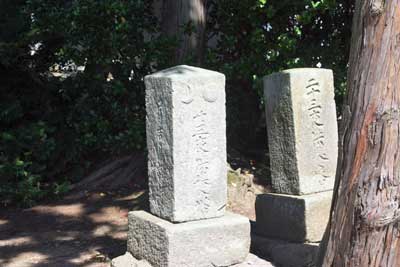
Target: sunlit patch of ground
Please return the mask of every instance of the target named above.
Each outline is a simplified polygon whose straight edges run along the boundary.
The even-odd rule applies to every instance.
[[[32,208],[31,210],[37,212],[43,212],[57,216],[59,215],[71,217],[80,217],[84,213],[84,209],[83,204],[79,203],[72,203],[74,204],[60,205],[55,205],[57,206],[49,205],[43,205]]]
[[[116,178],[107,171],[103,171],[105,177],[111,177],[106,179],[101,178],[89,179],[85,186],[81,185],[82,191],[72,192],[63,200],[25,210],[0,210],[0,267],[109,267],[109,260],[126,252],[127,223],[128,211],[141,209],[148,210],[148,194],[139,185],[145,181],[142,171],[136,171],[135,177],[126,178],[125,171],[121,178]],[[234,172],[235,176],[230,180],[228,209],[252,218],[254,217],[254,200],[259,191],[252,181],[252,177],[240,175],[240,172]],[[96,190],[88,191],[88,187],[97,181],[102,181],[106,186],[100,189],[96,183]],[[119,183],[117,187],[111,190],[110,185],[123,178],[124,184]],[[138,163],[137,159],[133,157],[132,161]]]
[[[26,252],[19,254],[13,258],[11,262],[7,262],[0,259],[0,266],[9,267],[28,267],[35,266],[41,263],[46,261],[48,258],[48,256],[38,252]]]
[[[5,246],[16,246],[27,245],[31,245],[34,243],[35,243],[32,238],[28,236],[23,236],[25,237],[18,237],[10,238],[2,240],[0,240],[0,247]]]
[[[92,193],[80,198],[66,199],[55,204],[38,206],[26,210],[6,212],[4,210],[0,212],[1,223],[0,228],[0,267],[42,267],[46,266],[65,267],[83,266],[94,267],[109,267],[109,259],[124,253],[126,249],[127,215],[129,210],[142,209],[145,198],[142,196],[143,192],[112,193],[102,196],[98,193]]]

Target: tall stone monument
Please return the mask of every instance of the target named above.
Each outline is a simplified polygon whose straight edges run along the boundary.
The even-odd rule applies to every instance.
[[[317,242],[321,240],[329,218],[330,206],[335,177],[338,151],[338,136],[336,112],[334,97],[333,74],[331,70],[323,69],[303,68],[305,69],[292,69],[264,77],[264,87],[271,174],[273,193],[258,196],[256,203],[257,231],[264,236],[294,242]]]
[[[146,92],[148,161],[150,200],[150,209],[153,214],[173,222],[180,222],[218,217],[224,215],[227,195],[226,166],[225,83],[224,75],[216,72],[185,66],[173,68],[145,77]]]
[[[129,212],[128,250],[137,260],[146,260],[154,267],[203,267],[228,266],[244,261],[249,252],[250,240],[250,226],[247,218],[226,212],[225,207],[227,199],[227,179],[225,117],[225,77],[221,73],[188,66],[178,66],[145,77],[147,118],[146,122],[148,155],[150,213],[142,211]]]

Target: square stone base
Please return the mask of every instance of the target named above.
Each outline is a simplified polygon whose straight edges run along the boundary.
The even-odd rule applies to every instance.
[[[143,260],[140,261],[136,259],[128,252],[123,255],[115,258],[111,261],[111,267],[153,267],[147,261]],[[232,267],[248,267],[250,266],[255,267],[274,267],[271,263],[253,254],[249,254],[244,262],[237,264],[229,266]],[[300,266],[296,266],[294,267],[298,267]]]
[[[251,248],[252,252],[265,259],[267,259],[272,262],[274,266],[297,267],[309,267],[316,266],[319,248],[319,243],[294,243],[286,241],[276,239],[272,239],[259,236],[255,235],[252,235],[252,241]]]
[[[330,209],[331,205],[332,191],[318,193],[307,195],[299,196],[276,194],[271,193],[267,194],[258,195],[256,201],[256,230],[257,234],[272,238],[280,239],[295,242],[317,242],[321,241],[329,219]]]
[[[129,213],[128,220],[129,229],[128,232],[128,242],[127,247],[129,252],[136,258],[140,260],[145,259],[154,267],[204,267],[229,266],[244,261],[249,253],[250,241],[250,224],[248,219],[242,216],[230,213],[226,213],[223,217],[175,224],[162,219],[143,211],[134,211]]]

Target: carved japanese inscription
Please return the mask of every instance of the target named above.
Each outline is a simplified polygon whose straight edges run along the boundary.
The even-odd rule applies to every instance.
[[[336,112],[334,98],[333,75],[332,70],[304,68],[305,69],[292,69],[264,77],[264,85],[268,138],[270,156],[272,188],[276,193],[302,195],[327,191],[333,189],[337,157],[338,138]]]
[[[175,222],[182,222],[223,216],[226,202],[226,147],[225,124],[225,77],[220,73],[188,66],[180,66],[156,73],[145,78],[146,88],[147,131],[149,170],[150,211],[157,216]]]
[[[207,113],[201,110],[193,117],[194,125],[193,134],[195,161],[195,177],[194,184],[197,189],[198,187],[198,194],[199,195],[195,196],[197,205],[198,205],[206,210],[210,208],[209,187],[211,186],[209,178],[210,150],[209,146],[210,130],[207,126]]]
[[[317,166],[315,166],[315,173],[325,178],[330,176],[325,174],[329,160],[325,145],[326,141],[325,134],[325,126],[323,121],[321,117],[322,108],[321,101],[321,90],[320,83],[313,78],[310,78],[306,87],[306,97],[309,103],[307,111],[311,122],[311,131],[314,150],[316,158]]]

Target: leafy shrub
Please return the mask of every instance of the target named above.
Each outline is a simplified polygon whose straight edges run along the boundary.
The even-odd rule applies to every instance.
[[[151,72],[158,66],[162,66],[169,59],[162,51],[169,51],[168,44],[158,36],[158,23],[151,10],[151,1],[125,0],[112,0],[100,1],[88,0],[54,1],[47,0],[11,1],[1,1],[0,10],[3,19],[0,24],[1,29],[8,28],[0,40],[0,69],[2,74],[0,122],[1,127],[0,144],[0,200],[4,203],[17,203],[23,205],[31,205],[41,198],[60,195],[68,189],[68,184],[79,180],[93,163],[110,157],[144,149],[145,139],[144,125],[145,117],[143,76]]]
[[[353,1],[338,0],[322,0],[318,1],[302,0],[297,1],[285,0],[220,0],[211,2],[211,12],[208,23],[209,38],[216,44],[208,49],[207,58],[207,63],[210,68],[218,69],[227,75],[227,100],[228,132],[229,142],[241,146],[244,151],[251,150],[251,146],[259,146],[265,139],[265,125],[259,124],[265,120],[261,118],[263,111],[263,100],[262,77],[268,74],[290,68],[307,67],[320,67],[333,69],[335,77],[336,99],[339,112],[342,104],[346,86],[346,76],[350,37],[350,32],[353,7]],[[262,140],[256,137],[261,136]]]
[[[0,73],[1,77],[0,98],[0,202],[17,204],[28,206],[43,198],[57,197],[68,190],[69,184],[80,180],[95,162],[145,148],[145,118],[143,77],[149,73],[169,66],[176,42],[162,37],[157,19],[153,13],[152,1],[132,0],[71,0],[63,1],[41,0],[1,0],[0,5]],[[341,104],[345,86],[345,77],[349,42],[352,1],[336,0],[302,1],[276,0],[210,0],[207,30],[209,41],[204,66],[225,73],[227,77],[227,114],[229,146],[251,150],[251,145],[259,147],[258,135],[265,139],[265,127],[262,123],[263,104],[261,79],[264,75],[287,68],[320,65],[335,70],[337,104]]]

